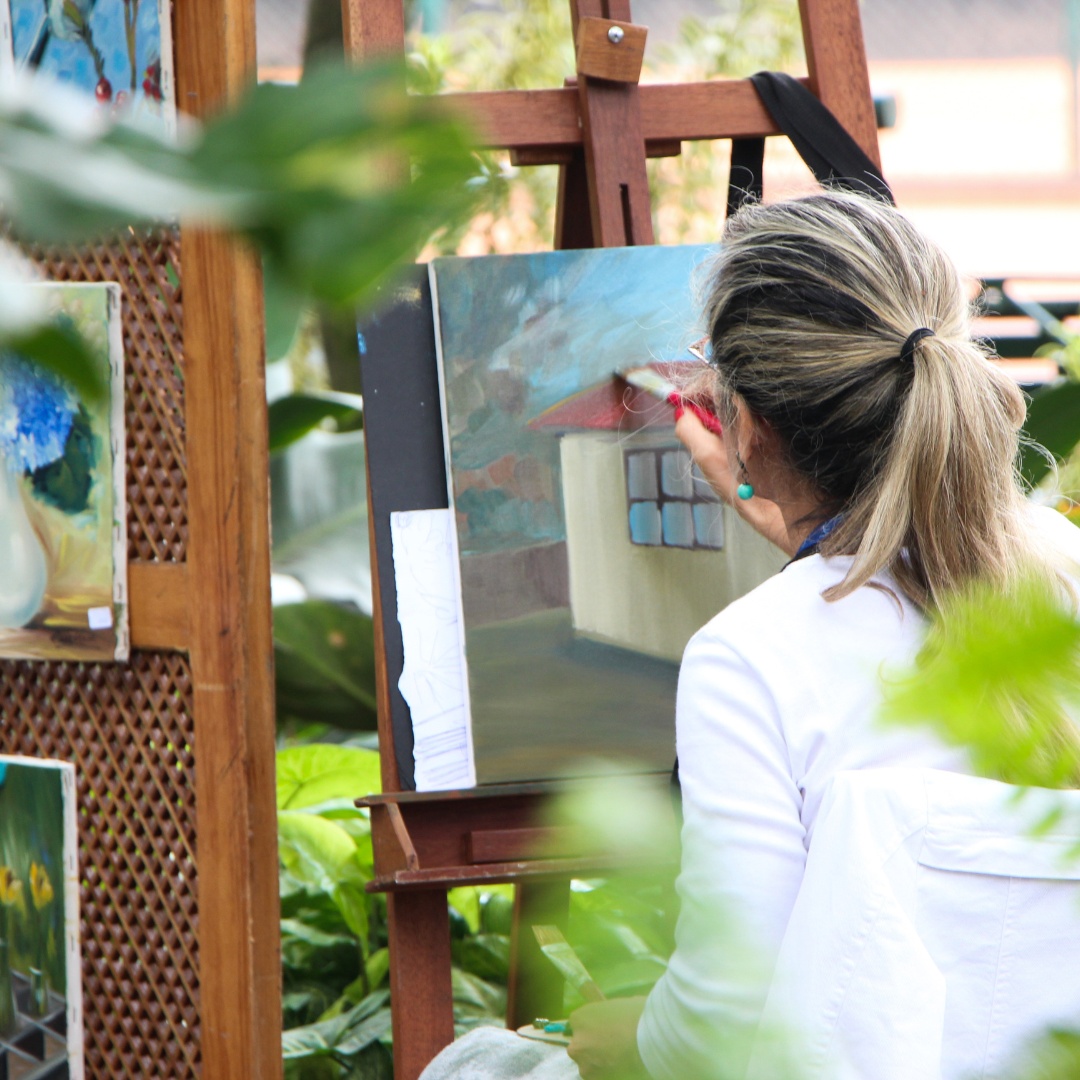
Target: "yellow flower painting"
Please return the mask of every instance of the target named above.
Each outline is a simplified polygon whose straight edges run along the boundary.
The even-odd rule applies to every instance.
[[[54,896],[53,888],[47,872],[44,867],[35,862],[31,865],[30,881],[31,891],[35,908],[40,911],[50,903]]]
[[[18,906],[20,909],[24,908],[23,893],[23,883],[14,873],[10,866],[0,866],[0,904],[6,907]]]

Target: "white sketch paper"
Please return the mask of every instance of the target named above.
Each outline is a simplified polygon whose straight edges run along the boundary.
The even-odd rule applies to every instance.
[[[452,509],[439,509],[391,513],[391,531],[398,613],[403,638],[404,664],[398,686],[410,709],[414,736],[415,783],[418,791],[443,790],[476,786],[464,660],[464,641],[461,629],[459,569]]]

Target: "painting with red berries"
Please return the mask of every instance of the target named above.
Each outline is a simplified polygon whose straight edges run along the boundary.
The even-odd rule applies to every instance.
[[[144,119],[167,134],[175,130],[175,113],[170,0],[0,0],[10,18],[10,39],[16,69],[40,71],[95,96],[101,107],[116,115]]]

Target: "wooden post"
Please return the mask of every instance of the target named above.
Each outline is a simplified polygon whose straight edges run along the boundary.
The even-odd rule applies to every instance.
[[[195,731],[202,1068],[203,1080],[273,1080],[281,1075],[281,977],[276,829],[273,654],[270,595],[269,493],[261,270],[256,255],[233,239],[208,229],[182,229],[189,536],[188,569],[194,594],[190,608],[190,654],[192,663]],[[185,112],[204,118],[242,91],[253,79],[255,68],[254,0],[189,0],[175,8],[178,103]]]
[[[393,0],[378,2],[367,0],[342,0],[343,33],[346,56],[358,60],[384,54],[403,54],[405,33],[403,0]]]
[[[852,0],[799,0],[805,52],[811,88],[872,160],[880,168],[876,117],[871,92],[858,4]]]
[[[449,914],[445,887],[426,891],[387,893],[388,922],[390,933],[390,977],[391,993],[395,1080],[416,1080],[434,1057],[454,1040]]]

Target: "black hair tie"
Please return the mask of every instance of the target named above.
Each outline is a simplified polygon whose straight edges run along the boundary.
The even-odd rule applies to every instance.
[[[918,343],[925,338],[936,336],[933,330],[925,327],[921,327],[912,332],[905,341],[900,352],[900,360],[906,364],[914,362],[914,350]]]

